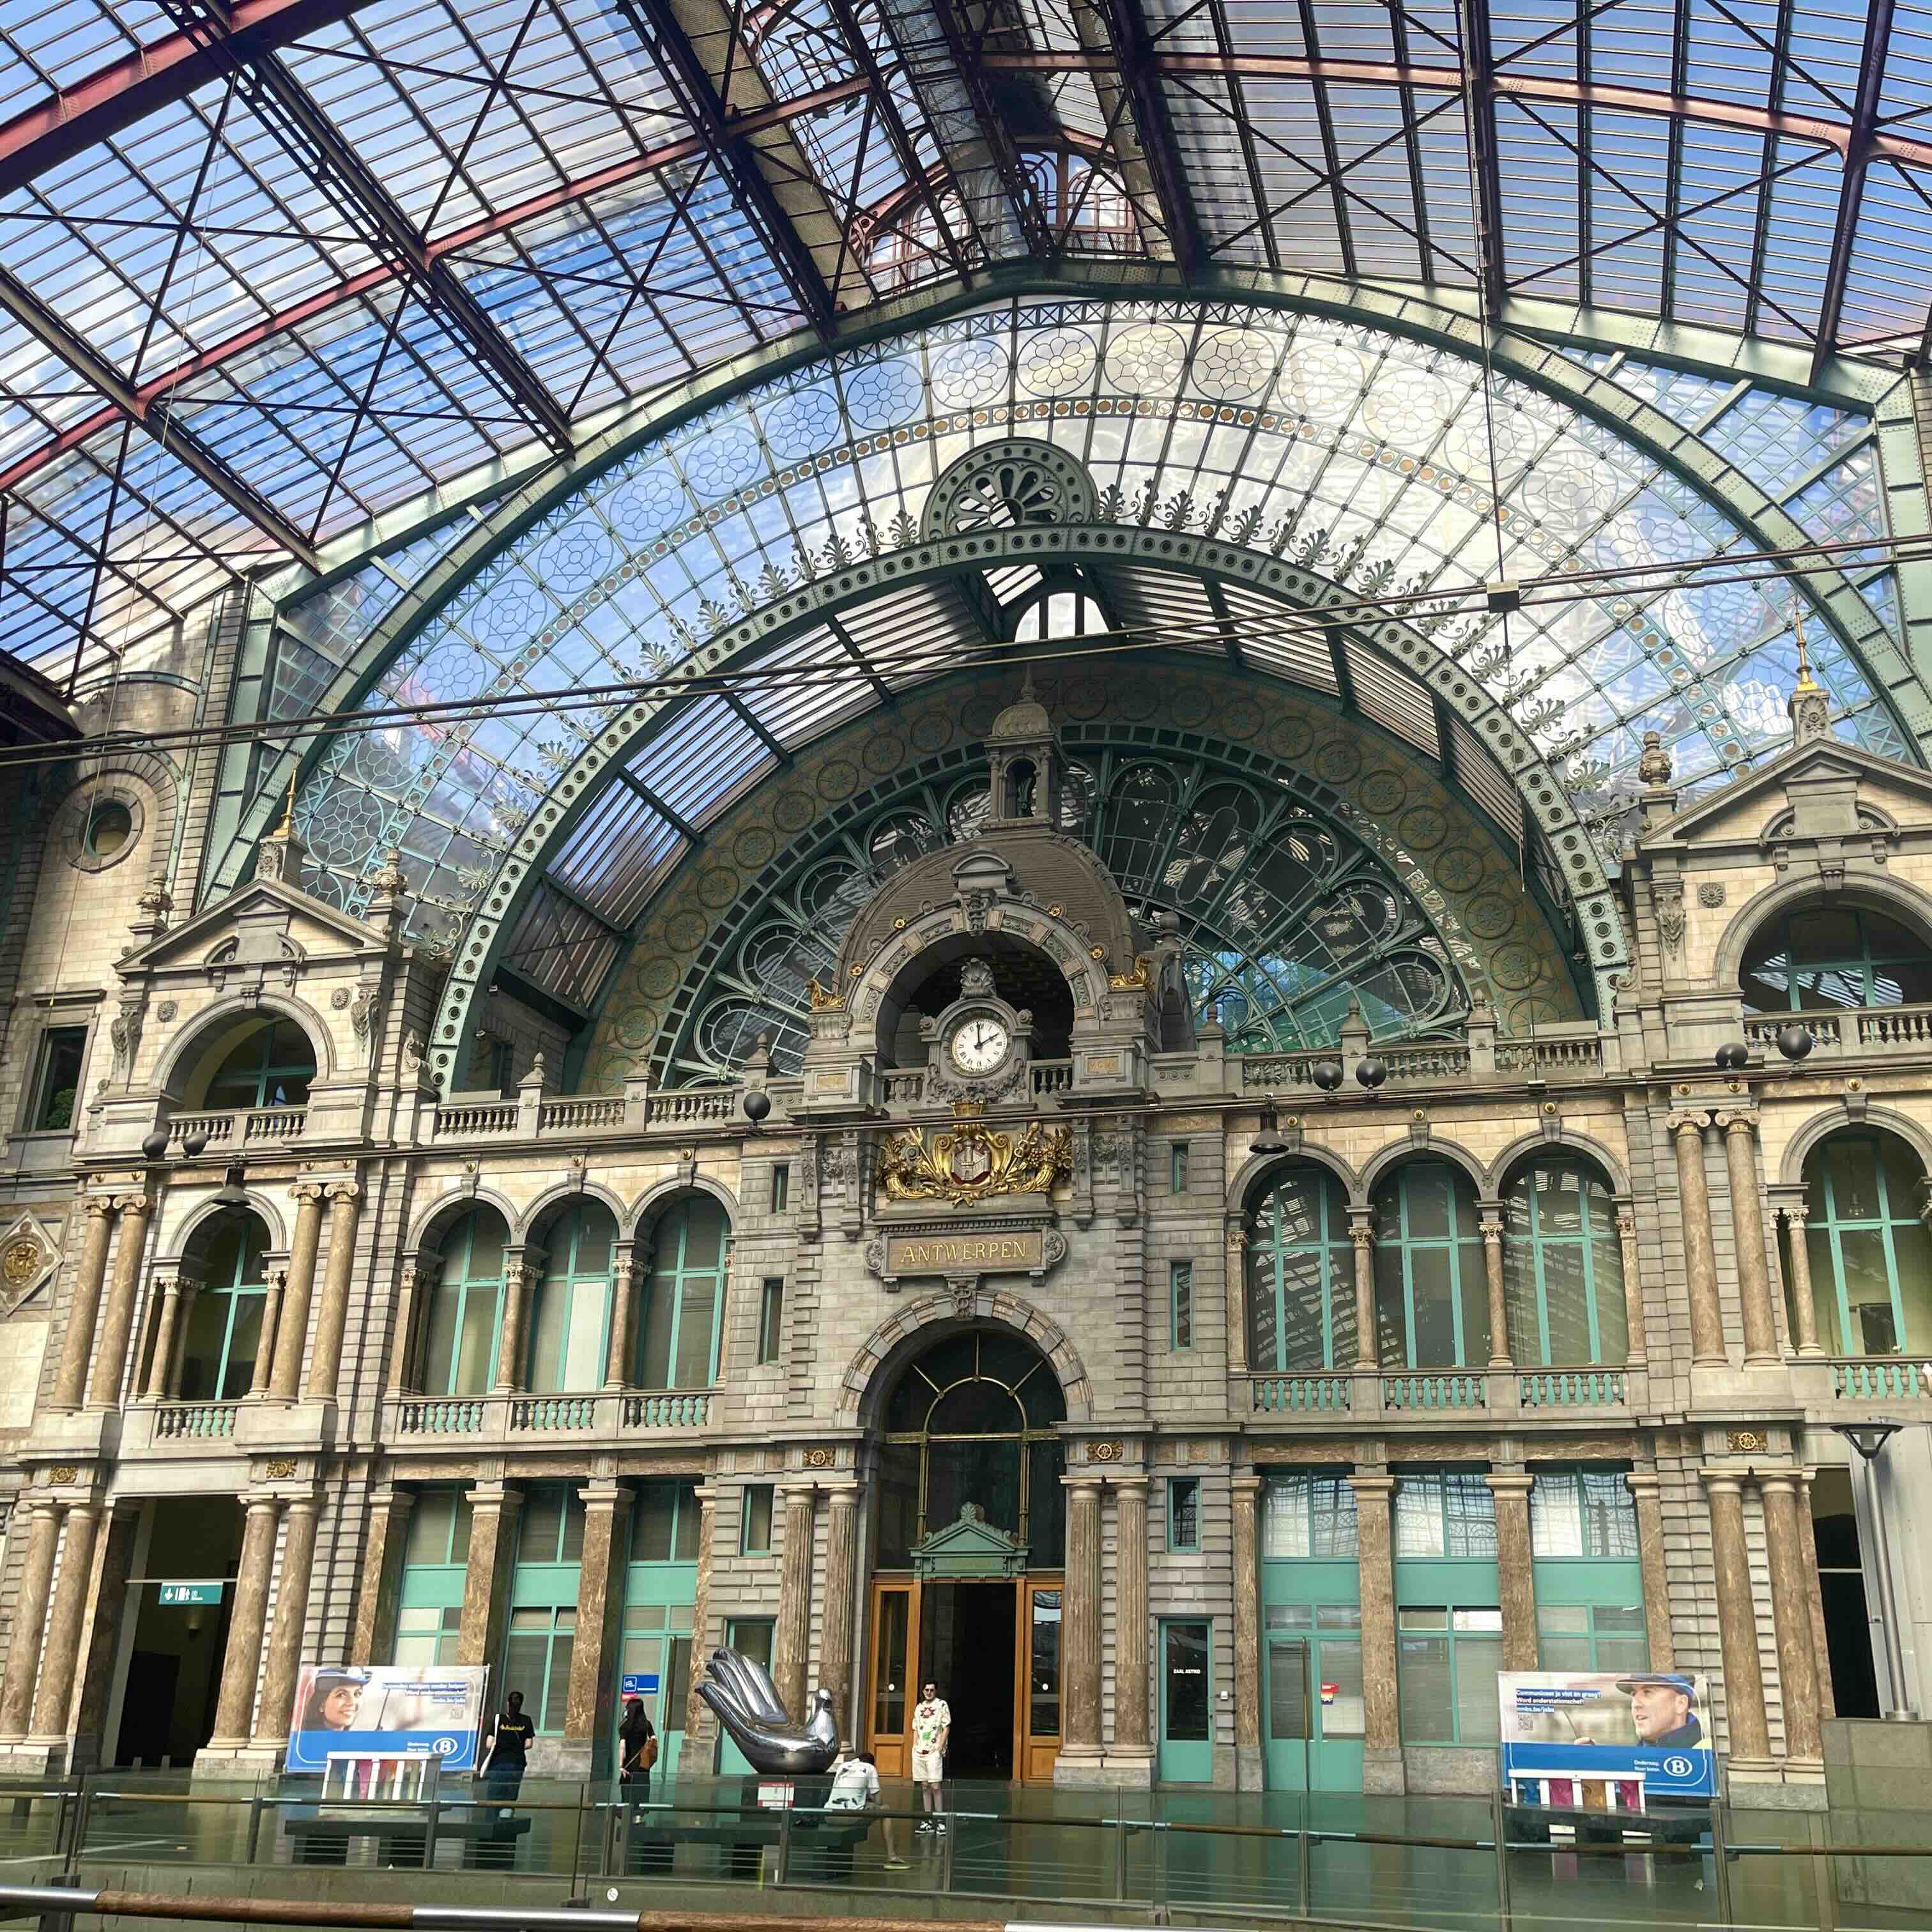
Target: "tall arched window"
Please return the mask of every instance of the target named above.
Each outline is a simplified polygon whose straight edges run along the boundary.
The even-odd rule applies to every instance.
[[[432,1297],[424,1366],[424,1390],[430,1395],[457,1396],[485,1394],[493,1383],[502,1311],[507,1229],[499,1213],[481,1204],[466,1213],[448,1232],[440,1245],[443,1269]]]
[[[292,1021],[276,1020],[253,1027],[226,1051],[210,1078],[202,1104],[211,1110],[295,1106],[304,1105],[316,1070],[314,1052],[304,1030]]]
[[[249,1394],[260,1345],[267,1288],[266,1258],[270,1240],[266,1226],[254,1214],[230,1213],[214,1225],[200,1252],[202,1285],[191,1306],[182,1365],[179,1395],[184,1400],[235,1400]]]
[[[1247,1234],[1247,1316],[1250,1366],[1260,1372],[1293,1372],[1347,1368],[1357,1354],[1352,1252],[1346,1195],[1338,1179],[1326,1169],[1310,1165],[1286,1168],[1273,1174],[1250,1209]]]
[[[612,1252],[616,1231],[614,1216],[600,1202],[586,1201],[568,1210],[551,1222],[542,1242],[547,1255],[532,1319],[526,1387],[536,1393],[583,1392],[601,1387],[604,1379],[610,1324]]]
[[[1766,1012],[1831,1008],[1865,1008],[1932,1001],[1932,947],[1895,919],[1851,907],[1828,906],[1795,911],[1770,922],[1755,935],[1746,953],[1740,981],[1746,1011]]]
[[[638,1387],[648,1390],[709,1387],[716,1378],[730,1249],[730,1227],[722,1206],[708,1196],[694,1194],[680,1199],[659,1218],[654,1232],[651,1270],[644,1287],[638,1352]]]
[[[1628,1340],[1622,1258],[1611,1192],[1593,1168],[1573,1156],[1540,1159],[1518,1171],[1504,1196],[1505,1299],[1510,1355],[1518,1365],[1622,1364],[1628,1357]]]
[[[1813,1151],[1806,1162],[1808,1245],[1818,1334],[1829,1352],[1846,1356],[1884,1355],[1932,1348],[1932,1236],[1918,1217],[1924,1169],[1913,1151],[1900,1137],[1882,1131],[1862,1130],[1834,1134]]]
[[[1419,1368],[1483,1366],[1491,1353],[1485,1266],[1474,1187],[1462,1170],[1441,1161],[1407,1161],[1384,1179],[1374,1192],[1374,1256],[1379,1353],[1384,1362]]]

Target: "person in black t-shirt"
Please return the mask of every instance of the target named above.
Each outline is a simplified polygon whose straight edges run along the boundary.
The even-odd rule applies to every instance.
[[[484,1745],[485,1757],[482,1774],[487,1796],[494,1802],[507,1804],[517,1798],[527,1766],[528,1748],[535,1736],[534,1723],[523,1712],[524,1696],[520,1691],[512,1691],[507,1695],[506,1709],[496,1715]]]

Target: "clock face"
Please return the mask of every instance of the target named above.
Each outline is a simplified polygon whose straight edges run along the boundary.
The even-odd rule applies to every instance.
[[[949,1047],[950,1057],[960,1071],[968,1075],[985,1075],[996,1068],[1005,1057],[1011,1042],[1007,1027],[997,1018],[988,1016],[970,1017],[961,1022],[952,1034]]]

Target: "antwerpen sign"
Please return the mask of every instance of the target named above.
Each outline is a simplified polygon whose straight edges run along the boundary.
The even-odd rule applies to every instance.
[[[964,1288],[985,1276],[1004,1275],[1040,1277],[1066,1256],[1066,1237],[1042,1220],[1014,1220],[968,1228],[923,1220],[880,1234],[867,1243],[864,1252],[866,1264],[894,1292],[904,1277],[940,1276]]]

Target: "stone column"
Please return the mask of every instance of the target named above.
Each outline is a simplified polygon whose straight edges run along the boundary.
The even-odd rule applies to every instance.
[[[266,1258],[266,1284],[261,1327],[248,1393],[248,1400],[260,1401],[268,1398],[272,1383],[277,1341],[282,1328],[281,1312],[288,1276],[287,1255],[271,1255]]]
[[[401,1268],[397,1304],[396,1324],[392,1337],[389,1375],[390,1390],[395,1393],[418,1393],[422,1378],[418,1336],[424,1323],[427,1306],[441,1275],[442,1264],[440,1255],[418,1254],[405,1256]]]
[[[1502,1668],[1507,1671],[1534,1671],[1538,1668],[1538,1643],[1529,1507],[1533,1478],[1519,1470],[1490,1473],[1486,1480],[1493,1493],[1498,1546],[1498,1575],[1502,1622]]]
[[[1241,1789],[1259,1789],[1264,1773],[1258,1570],[1258,1513],[1262,1478],[1256,1474],[1239,1474],[1232,1478],[1232,1532],[1234,1726],[1238,1784]]]
[[[524,1387],[525,1345],[530,1302],[542,1277],[543,1251],[531,1247],[512,1247],[506,1251],[505,1304],[493,1393],[512,1393]]]
[[[1808,1577],[1804,1562],[1804,1540],[1798,1518],[1801,1504],[1799,1473],[1795,1468],[1760,1471],[1759,1482],[1763,1504],[1787,1757],[1796,1768],[1822,1777],[1818,1670],[1814,1645],[1810,1599],[1817,1588],[1815,1569]]]
[[[1500,1202],[1481,1202],[1480,1226],[1484,1252],[1489,1319],[1492,1331],[1489,1366],[1506,1370],[1514,1366],[1509,1342],[1503,1257],[1503,1227]]]
[[[304,1181],[291,1187],[289,1192],[296,1207],[291,1247],[278,1326],[268,1393],[272,1400],[286,1403],[296,1402],[300,1394],[302,1356],[308,1340],[314,1280],[321,1236],[323,1190],[320,1184]]]
[[[1667,1121],[1676,1151],[1688,1281],[1694,1364],[1724,1364],[1726,1360],[1703,1149],[1704,1116],[1695,1114],[1672,1114]]]
[[[700,1508],[697,1572],[694,1594],[692,1652],[684,1728],[687,1749],[703,1734],[710,1715],[709,1707],[696,1693],[709,1656],[710,1592],[712,1570],[716,1492],[708,1482],[700,1484],[694,1492]]]
[[[1822,1604],[1811,1492],[1816,1470],[1807,1467],[1800,1470],[1798,1515],[1803,1549],[1804,1570],[1812,1633],[1813,1652],[1818,1684],[1818,1708],[1821,1720],[1836,1716],[1834,1691]]]
[[[295,1497],[288,1502],[280,1576],[254,1742],[259,1747],[278,1750],[287,1738],[299,1671],[316,1540],[319,1503],[314,1496]]]
[[[1782,1211],[1786,1227],[1791,1262],[1792,1337],[1796,1352],[1802,1357],[1816,1358],[1826,1354],[1817,1336],[1816,1312],[1808,1250],[1807,1213],[1804,1205],[1787,1206]]]
[[[68,1768],[71,1772],[94,1768],[109,1756],[104,1730],[143,1504],[138,1497],[106,1506],[97,1541],[98,1555],[92,1589],[93,1600],[77,1665],[78,1696],[74,1714],[74,1744]]]
[[[1354,1247],[1354,1282],[1358,1336],[1355,1367],[1372,1370],[1378,1366],[1371,1210],[1367,1208],[1350,1208],[1350,1234]]]
[[[1651,1670],[1667,1672],[1674,1670],[1674,1649],[1658,1473],[1652,1469],[1633,1471],[1626,1475],[1626,1483],[1633,1496],[1640,1560],[1644,1607]]]
[[[847,1738],[853,1722],[851,1706],[855,1625],[854,1604],[856,1586],[856,1485],[844,1483],[829,1488],[828,1528],[819,1681],[831,1690],[842,1738]],[[862,1724],[856,1735],[862,1736]]]
[[[638,1256],[638,1244],[619,1244],[613,1254],[611,1320],[604,1384],[608,1390],[620,1390],[629,1385],[632,1352],[632,1321],[637,1282],[649,1264]]]
[[[1634,1208],[1628,1203],[1619,1203],[1616,1211],[1624,1274],[1627,1328],[1628,1367],[1641,1370],[1647,1366],[1647,1349],[1643,1298],[1636,1240],[1636,1226]]]
[[[394,1628],[410,1514],[416,1500],[412,1492],[386,1486],[373,1496],[347,1660],[357,1665],[374,1663],[377,1647],[385,1646]]]
[[[116,1204],[108,1197],[94,1196],[83,1201],[87,1227],[68,1308],[68,1319],[50,1406],[55,1409],[71,1411],[80,1407],[91,1359]]]
[[[1719,1117],[1724,1135],[1726,1167],[1737,1257],[1747,1366],[1775,1365],[1780,1359],[1772,1300],[1769,1263],[1762,1211],[1753,1118],[1745,1113],[1728,1113]]]
[[[233,1598],[211,1749],[234,1751],[248,1746],[261,1662],[267,1598],[272,1568],[280,1504],[272,1495],[244,1498],[247,1513]]]
[[[1400,1738],[1391,1525],[1392,1477],[1378,1474],[1352,1474],[1349,1479],[1357,1499],[1364,1706],[1364,1791],[1379,1793],[1401,1793],[1406,1787]]]
[[[56,1748],[64,1744],[68,1732],[81,1634],[92,1590],[95,1540],[102,1505],[92,1499],[69,1504],[65,1510],[65,1531],[58,1579],[49,1616],[29,1732],[29,1744]]]
[[[168,1399],[172,1391],[172,1375],[178,1334],[182,1331],[182,1306],[185,1297],[193,1293],[193,1284],[178,1274],[155,1277],[151,1288],[160,1298],[160,1310],[142,1395],[144,1400],[152,1402]]]
[[[1100,1508],[1100,1484],[1096,1478],[1062,1478],[1066,1489],[1066,1575],[1062,1622],[1062,1761],[1097,1762],[1101,1756],[1102,1672]]]
[[[502,1481],[476,1483],[470,1492],[472,1512],[470,1550],[458,1640],[458,1663],[466,1665],[487,1665],[494,1670],[501,1661],[522,1498],[520,1491]],[[503,1684],[496,1694],[499,1702],[510,1688],[524,1688]]]
[[[1150,1710],[1149,1626],[1148,1562],[1148,1478],[1125,1475],[1116,1480],[1116,1592],[1113,1651],[1116,1674],[1112,1748],[1124,1757],[1144,1756],[1150,1763],[1154,1749]]]
[[[100,1322],[99,1338],[87,1394],[88,1407],[110,1410],[119,1404],[133,1324],[152,1204],[145,1193],[119,1196],[113,1203],[120,1218],[112,1281]]]
[[[202,1284],[191,1277],[182,1276],[178,1318],[164,1378],[165,1393],[171,1398],[178,1396],[184,1382],[185,1360],[190,1329],[190,1316]]]
[[[1246,1252],[1249,1241],[1242,1222],[1231,1217],[1225,1230],[1226,1328],[1230,1375],[1240,1376],[1249,1372],[1248,1346]]]
[[[621,1648],[620,1630],[625,1592],[625,1530],[633,1492],[616,1481],[592,1480],[579,1492],[585,1508],[576,1629],[567,1694],[562,1775],[595,1778],[610,1770],[605,1760],[617,1720],[617,1666]]]
[[[1762,1772],[1771,1766],[1768,1724],[1744,1525],[1741,1471],[1707,1468],[1700,1472],[1706,1489],[1711,1520],[1715,1587],[1732,1769]]]
[[[808,1715],[811,1590],[814,1562],[814,1492],[810,1484],[794,1484],[781,1487],[784,1521],[780,1586],[774,1640],[772,1678],[778,1696],[795,1721],[802,1724]]]
[[[60,1504],[44,1496],[32,1502],[24,1564],[13,1621],[4,1686],[0,1686],[0,1736],[16,1742],[25,1738],[34,1708],[42,1639],[48,1628],[48,1608],[59,1532]]]
[[[328,1252],[322,1293],[310,1358],[308,1394],[310,1400],[336,1400],[354,1264],[361,1190],[355,1182],[338,1181],[328,1184],[325,1191],[330,1207]]]

